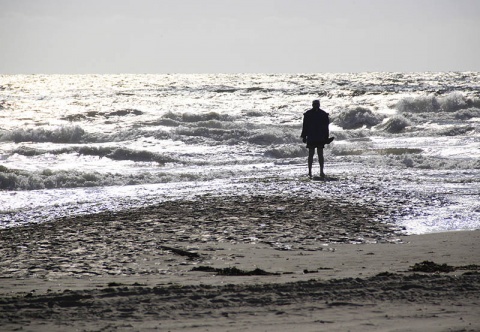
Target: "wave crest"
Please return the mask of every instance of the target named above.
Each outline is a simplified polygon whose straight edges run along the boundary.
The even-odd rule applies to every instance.
[[[264,145],[290,143],[298,142],[299,132],[295,132],[295,129],[287,128],[256,126],[251,126],[247,128],[244,124],[238,123],[224,123],[211,121],[197,123],[198,126],[183,126],[179,127],[174,131],[174,135],[179,139],[187,143],[191,141],[195,143],[201,143],[206,141],[234,145],[244,142],[256,145]]]
[[[461,120],[468,120],[472,118],[480,117],[480,108],[476,108],[472,107],[472,108],[465,109],[455,112],[455,118]]]
[[[45,150],[36,149],[29,147],[20,147],[12,151],[12,154],[18,154],[28,156],[34,156],[48,153],[56,155],[72,153],[77,153],[80,155],[97,156],[101,158],[105,157],[114,160],[129,160],[137,162],[156,162],[161,165],[168,163],[176,162],[179,161],[169,156],[148,151],[142,150],[135,150],[126,148],[110,147],[77,146],[47,151]]]
[[[368,128],[374,126],[378,124],[383,120],[383,116],[379,115],[373,113],[370,109],[362,107],[356,107],[356,108],[344,110],[337,115],[333,118],[333,122],[338,125],[344,129],[357,129],[361,128],[365,126]]]
[[[162,116],[162,119],[172,120],[177,122],[190,123],[198,122],[215,120],[220,121],[232,121],[233,117],[215,112],[199,113],[175,113],[170,111]]]
[[[200,181],[209,180],[225,176],[229,176],[229,174],[199,173],[189,173],[171,174],[160,172],[147,172],[129,175],[114,173],[85,172],[74,170],[69,170],[53,171],[48,169],[41,171],[30,172],[21,170],[14,170],[0,167],[0,190],[36,190],[45,189],[68,188],[90,187],[101,186],[117,186],[146,184],[163,183],[183,181]]]
[[[292,145],[282,145],[282,146],[275,148],[267,149],[264,154],[267,157],[282,159],[285,158],[294,158],[305,157],[308,155],[308,151],[304,146]]]
[[[462,159],[447,159],[443,158],[426,156],[422,155],[412,155],[408,154],[410,155],[398,156],[394,161],[398,162],[404,166],[410,168],[433,169],[480,169],[480,160]]]
[[[442,112],[454,112],[462,109],[466,109],[472,107],[480,107],[480,98],[468,98],[459,92],[452,92],[443,96],[437,96],[432,94],[427,96],[409,97],[402,99],[396,104],[395,108],[402,113],[419,113]]]
[[[453,158],[452,159],[432,156],[423,155],[420,150],[412,149],[391,149],[375,151],[355,150],[340,150],[332,151],[332,155],[342,156],[342,161],[356,163],[360,162],[364,165],[368,165],[371,167],[394,167],[420,169],[443,170],[463,170],[480,169],[480,160]]]
[[[81,142],[85,132],[81,127],[76,125],[77,126],[63,126],[51,129],[47,128],[38,128],[18,129],[8,132],[4,132],[0,138],[1,141],[14,141],[15,143],[26,142],[41,142],[64,143],[77,143]]]
[[[405,128],[411,125],[412,124],[410,120],[401,115],[396,115],[389,119],[383,124],[381,124],[378,128],[394,134],[399,133],[405,130]]]

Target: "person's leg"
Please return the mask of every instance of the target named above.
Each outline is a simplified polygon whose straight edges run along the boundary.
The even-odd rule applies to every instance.
[[[313,159],[315,152],[315,148],[309,148],[308,164],[309,176],[310,177],[312,177],[312,171]]]
[[[318,158],[320,166],[320,177],[325,177],[324,170],[324,163],[323,148],[317,148]]]

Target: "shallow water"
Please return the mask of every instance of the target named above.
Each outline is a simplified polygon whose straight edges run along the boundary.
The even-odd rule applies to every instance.
[[[65,216],[142,206],[172,199],[194,198],[200,195],[274,194],[328,196],[337,196],[349,201],[384,204],[395,210],[389,219],[412,233],[480,228],[480,73],[365,73],[361,74],[236,75],[0,75],[0,226],[6,227],[27,223],[42,222]],[[300,138],[302,114],[318,98],[332,119],[331,131],[336,140],[325,149],[327,181],[309,181],[306,177],[306,150]]]

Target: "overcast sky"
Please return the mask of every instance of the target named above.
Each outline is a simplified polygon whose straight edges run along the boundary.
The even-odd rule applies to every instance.
[[[33,73],[243,73],[355,72],[372,71],[480,71],[480,0],[227,0],[0,0],[0,74]]]

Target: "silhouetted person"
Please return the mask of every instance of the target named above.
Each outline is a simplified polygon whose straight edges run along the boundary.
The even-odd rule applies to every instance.
[[[329,138],[329,122],[330,124],[329,115],[324,110],[320,109],[320,101],[315,99],[312,103],[312,108],[304,113],[303,123],[303,127],[301,135],[304,143],[307,143],[307,147],[309,150],[308,165],[309,173],[309,177],[312,177],[312,169],[313,159],[315,152],[316,147],[320,166],[320,177],[325,178],[324,169],[324,158],[323,153],[324,145],[332,142],[334,138]]]

